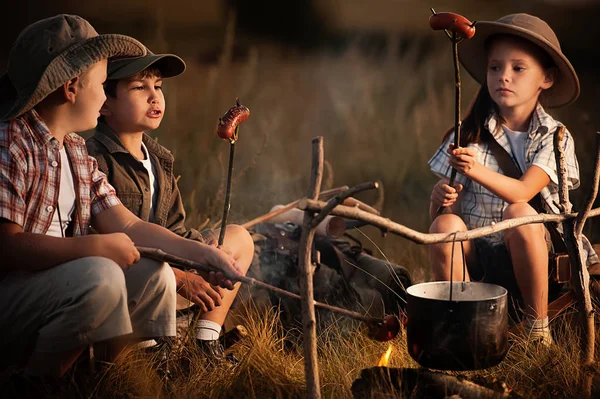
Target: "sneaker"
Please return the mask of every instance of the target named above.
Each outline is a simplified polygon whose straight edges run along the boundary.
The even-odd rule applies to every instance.
[[[219,340],[202,340],[196,339],[196,346],[201,354],[211,362],[219,363],[226,362],[232,365],[236,365],[239,361],[233,353],[225,353],[225,349]]]
[[[555,344],[550,331],[547,329],[542,332],[536,332],[532,331],[530,334],[530,339],[533,344],[537,346],[541,345],[545,347],[550,347]]]

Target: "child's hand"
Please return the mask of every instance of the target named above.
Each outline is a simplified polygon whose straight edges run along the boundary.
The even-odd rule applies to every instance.
[[[119,265],[122,269],[127,270],[133,264],[139,261],[141,255],[128,235],[121,233],[113,233],[111,234],[95,234],[86,236],[86,241],[90,243],[90,256],[101,256],[112,260]]]
[[[202,277],[196,274],[188,272],[185,272],[185,274],[179,278],[178,284],[179,288],[178,293],[185,298],[199,306],[203,312],[211,311],[222,305],[223,289],[217,286],[213,286]]]
[[[458,198],[459,192],[462,191],[463,187],[461,184],[456,184],[452,187],[448,185],[450,179],[444,178],[439,180],[433,188],[431,195],[430,200],[436,207],[448,207],[454,204]]]
[[[451,156],[449,160],[449,164],[459,173],[465,176],[469,176],[475,166],[478,165],[475,158],[476,154],[472,148],[462,147],[456,148],[452,142],[449,146],[447,151]]]
[[[228,249],[223,249],[227,247],[219,247],[207,246],[206,262],[210,265],[224,272],[209,272],[208,279],[210,284],[231,290],[234,288],[232,280],[230,278],[242,277],[242,274],[236,265],[235,260]],[[225,276],[224,271],[227,275],[227,277]]]

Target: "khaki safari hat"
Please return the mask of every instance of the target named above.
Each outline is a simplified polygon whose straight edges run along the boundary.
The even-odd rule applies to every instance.
[[[557,36],[547,23],[538,17],[522,13],[505,16],[493,22],[489,21],[477,21],[476,26],[476,32],[474,37],[470,40],[463,41],[459,46],[459,57],[462,64],[472,77],[480,84],[485,84],[487,69],[487,56],[485,46],[486,41],[490,36],[498,34],[506,34],[521,37],[537,45],[549,55],[560,72],[552,87],[541,93],[540,100],[545,107],[559,107],[567,105],[573,102],[578,98],[580,91],[580,85],[578,77],[573,67],[562,51]]]
[[[115,34],[99,35],[89,22],[78,16],[61,14],[31,24],[21,32],[10,51],[7,71],[0,78],[0,121],[7,121],[19,116],[28,111],[67,81],[80,75],[96,62],[115,56],[144,56],[147,50],[139,41],[127,36]]]
[[[152,66],[159,70],[163,78],[168,78],[177,76],[183,73],[186,68],[185,62],[179,57],[173,54],[155,54],[146,48],[147,52],[146,56],[136,57],[119,58],[110,61],[108,67],[108,80],[115,80],[128,78]]]

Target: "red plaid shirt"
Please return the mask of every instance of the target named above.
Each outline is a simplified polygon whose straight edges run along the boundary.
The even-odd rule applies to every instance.
[[[31,110],[22,116],[5,123],[0,123],[0,217],[20,225],[25,232],[45,234],[50,226],[58,200],[61,172],[59,142],[50,132],[35,110]],[[104,210],[121,203],[112,186],[108,183],[104,174],[98,170],[96,160],[88,155],[84,139],[72,132],[64,138],[64,145],[71,162],[76,196],[76,209],[74,217],[73,236],[85,235],[88,231],[91,218]]]

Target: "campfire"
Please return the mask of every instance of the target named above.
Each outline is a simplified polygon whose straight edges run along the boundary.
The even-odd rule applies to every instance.
[[[464,376],[455,376],[440,372],[431,371],[425,368],[392,368],[388,367],[391,355],[394,349],[391,343],[374,367],[362,370],[359,378],[355,380],[351,388],[354,397],[358,399],[375,397],[380,398],[412,397],[443,398],[456,395],[462,398],[508,398],[517,397],[514,392],[509,391],[505,384],[494,381],[470,381]]]
[[[389,362],[389,359],[391,355],[393,349],[392,344],[389,344],[389,346],[387,350],[382,356],[378,362],[377,366],[380,367],[387,367]]]

